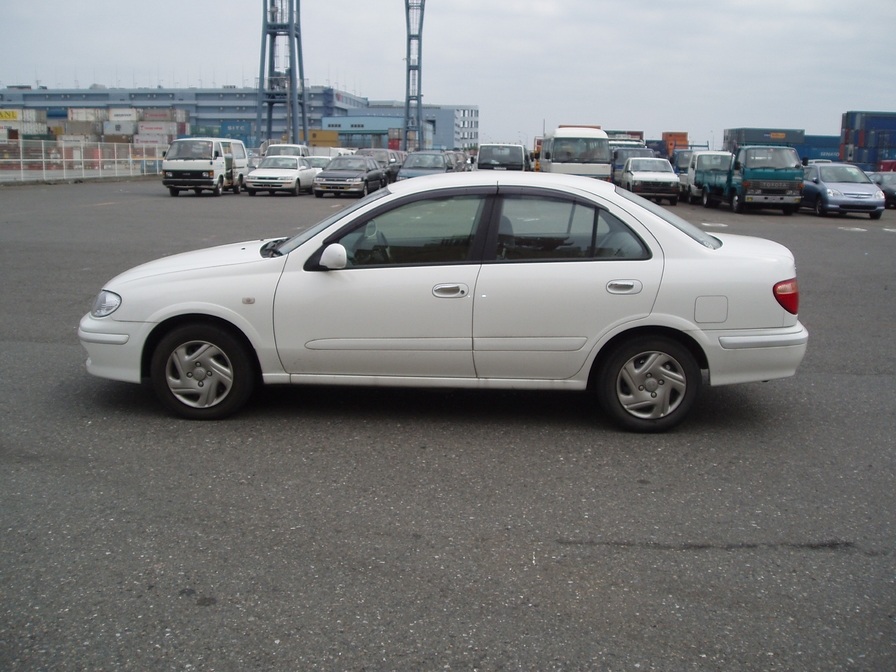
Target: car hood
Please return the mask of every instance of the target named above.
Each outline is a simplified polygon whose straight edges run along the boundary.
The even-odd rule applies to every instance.
[[[673,182],[679,180],[678,176],[673,173],[666,172],[644,171],[632,172],[632,179],[646,181],[664,181]]]
[[[285,168],[280,169],[276,168],[265,168],[263,169],[255,169],[248,175],[249,179],[264,177],[277,177],[285,175],[292,176],[299,172],[297,169]]]
[[[148,278],[170,274],[204,270],[219,267],[231,267],[235,265],[246,264],[265,260],[260,251],[263,245],[271,239],[264,239],[230,244],[178,254],[154,260],[128,270],[120,274],[107,283],[106,288],[110,289]]]
[[[366,175],[367,171],[349,170],[323,170],[316,176],[319,178],[325,178],[348,179],[362,177]]]
[[[842,193],[865,194],[874,195],[877,191],[881,191],[880,186],[872,183],[871,184],[848,182],[843,183],[837,182],[825,182],[822,187],[834,189]]]

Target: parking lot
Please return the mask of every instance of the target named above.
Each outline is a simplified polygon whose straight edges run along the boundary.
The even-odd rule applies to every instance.
[[[810,331],[809,350],[794,379],[704,390],[688,420],[668,435],[634,435],[615,430],[587,393],[268,387],[240,414],[227,421],[198,424],[165,413],[150,389],[87,375],[76,326],[104,282],[129,267],[161,256],[232,241],[293,234],[353,201],[309,196],[169,196],[158,179],[119,182],[0,187],[0,260],[4,290],[0,302],[0,669],[397,670],[890,670],[896,668],[896,358],[892,357],[896,324],[896,210],[873,222],[866,216],[826,217],[765,211],[743,215],[679,203],[674,212],[707,229],[771,238],[789,247],[796,257],[801,294],[800,319]]]

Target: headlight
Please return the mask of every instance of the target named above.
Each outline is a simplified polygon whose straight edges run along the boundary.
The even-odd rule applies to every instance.
[[[352,184],[359,184],[363,182],[363,178],[353,178],[351,181]]]
[[[884,199],[885,197],[884,192],[880,190],[879,190],[875,193],[874,198],[877,199]]]
[[[95,300],[91,309],[91,316],[98,318],[105,317],[114,312],[121,304],[121,297],[113,292],[103,290],[98,295]]]
[[[842,193],[837,190],[829,188],[826,191],[828,197],[842,197]]]
[[[173,173],[169,171],[170,172],[166,172],[165,175],[168,179],[169,178],[173,177]]]

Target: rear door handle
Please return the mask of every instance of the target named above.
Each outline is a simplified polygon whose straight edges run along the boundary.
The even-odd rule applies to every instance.
[[[463,298],[469,294],[469,289],[467,285],[460,283],[446,283],[437,285],[432,290],[433,295],[439,298]]]
[[[635,294],[640,293],[643,288],[643,284],[639,280],[627,279],[621,279],[608,282],[607,287],[607,292],[614,294]]]

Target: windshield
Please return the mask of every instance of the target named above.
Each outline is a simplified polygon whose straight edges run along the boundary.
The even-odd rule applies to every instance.
[[[338,157],[331,160],[327,166],[327,170],[363,171],[367,171],[367,164],[364,159],[360,159],[348,157]]]
[[[774,169],[801,168],[799,157],[794,149],[787,147],[778,147],[774,148],[755,148],[747,150],[745,168],[770,168]]]
[[[302,150],[299,146],[283,145],[270,145],[265,153],[265,156],[278,156],[283,155],[298,156],[302,156]]]
[[[689,163],[692,156],[693,152],[689,151],[682,151],[675,155],[675,164],[677,168],[681,171],[686,171]]]
[[[417,168],[446,169],[446,161],[444,156],[439,154],[410,154],[403,164],[403,168]]]
[[[722,245],[720,240],[708,234],[698,227],[685,220],[659,205],[624,189],[617,187],[616,193],[649,211],[707,248],[714,249],[719,249]]]
[[[356,153],[360,155],[371,156],[376,160],[381,163],[388,163],[389,159],[389,155],[388,150],[365,149],[367,150],[361,150]]]
[[[636,148],[634,149],[619,149],[615,150],[615,163],[618,165],[622,165],[627,159],[635,157],[655,157],[654,151],[646,148]]]
[[[661,159],[632,159],[630,162],[630,170],[633,172],[645,171],[654,172],[673,172],[671,165],[667,160]]]
[[[212,142],[204,140],[179,140],[172,143],[164,158],[169,159],[212,159]]]
[[[892,173],[879,174],[876,178],[876,181],[879,181],[880,184],[892,185],[896,185],[896,172]]]
[[[297,248],[302,244],[324,230],[332,224],[372,202],[384,197],[391,193],[387,187],[383,187],[371,193],[367,196],[357,201],[353,204],[341,210],[322,221],[292,237],[281,242],[276,249],[279,254],[287,254]]]
[[[696,169],[701,170],[720,170],[727,171],[730,167],[732,155],[698,155],[696,162]]]
[[[274,156],[264,158],[259,167],[260,168],[293,169],[294,170],[298,168],[298,158],[286,156]]]
[[[819,165],[820,179],[826,183],[869,183],[870,181],[863,171],[853,166],[843,165]]]
[[[553,152],[552,161],[556,163],[609,163],[611,159],[609,140],[604,138],[555,138]]]
[[[319,168],[324,169],[331,161],[330,157],[321,157],[313,156],[307,158],[308,163],[310,164],[312,168]]]
[[[490,165],[521,165],[523,162],[523,149],[519,146],[504,146],[484,145],[480,147],[477,161],[481,165],[485,164]]]

